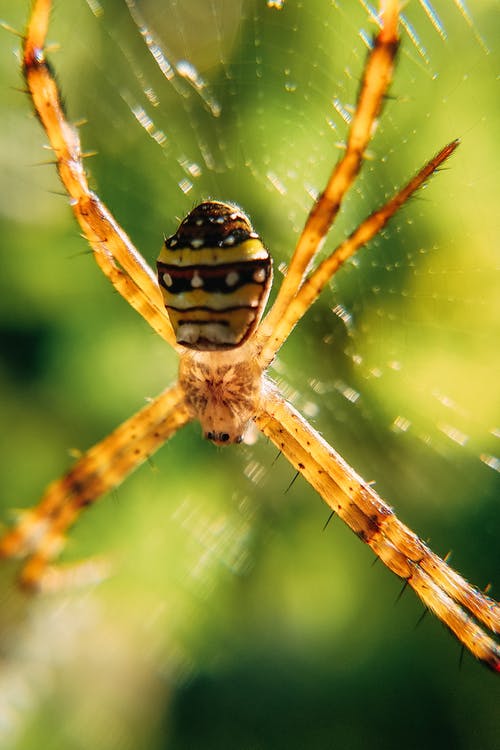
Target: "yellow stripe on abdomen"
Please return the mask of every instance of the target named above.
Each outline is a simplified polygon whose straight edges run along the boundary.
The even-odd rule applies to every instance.
[[[272,277],[272,261],[260,238],[254,231],[247,216],[238,208],[229,204],[211,201],[200,204],[181,223],[176,234],[166,240],[157,262],[158,278],[167,311],[179,343],[192,349],[209,350],[233,348],[242,344],[254,330],[260,319],[269,293]]]

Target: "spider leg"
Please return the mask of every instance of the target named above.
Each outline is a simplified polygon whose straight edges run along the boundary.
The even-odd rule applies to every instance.
[[[500,632],[500,605],[470,584],[434,553],[407,527],[395,515],[391,508],[354,471],[301,416],[296,410],[275,392],[270,389],[255,421],[260,430],[269,437],[328,504],[394,573],[405,580],[414,589],[425,605],[439,617],[471,653],[495,671],[500,671],[500,646],[478,622],[494,634]]]
[[[58,555],[64,543],[64,534],[85,508],[91,505],[103,495],[119,485],[127,476],[150,456],[181,427],[191,420],[191,414],[185,402],[183,389],[177,384],[165,391],[117,428],[114,432],[90,449],[81,457],[67,474],[50,484],[37,507],[22,513],[18,524],[0,540],[0,558],[28,557],[21,574],[21,582],[26,588],[37,589],[44,587],[44,580],[50,572],[47,567],[50,561]]]
[[[340,209],[342,201],[360,171],[365,150],[369,142],[385,96],[391,82],[399,39],[398,26],[399,0],[380,0],[382,24],[366,62],[356,106],[349,132],[344,154],[335,167],[324,190],[316,201],[308,217],[274,304],[261,325],[262,336],[270,336],[300,287],[311,261],[320,249],[327,234]]]
[[[422,185],[428,180],[459,145],[459,141],[455,140],[446,146],[427,163],[404,187],[385,204],[370,215],[324,260],[317,267],[304,282],[294,298],[290,303],[280,320],[276,324],[272,333],[263,343],[259,358],[263,367],[267,367],[296,324],[318,297],[330,279],[339,269],[342,264],[381,231],[391,218]]]
[[[59,90],[50,68],[45,59],[44,49],[51,7],[51,0],[35,0],[23,47],[23,71],[36,113],[45,130],[56,157],[59,176],[69,196],[72,209],[85,237],[91,246],[97,263],[116,289],[163,338],[175,348],[179,349],[161,298],[161,294],[153,272],[108,210],[89,188],[83,164],[78,130],[67,121]]]

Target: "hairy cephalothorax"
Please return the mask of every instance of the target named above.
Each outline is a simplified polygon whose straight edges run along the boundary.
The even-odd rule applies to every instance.
[[[192,417],[200,422],[204,436],[216,444],[241,443],[247,427],[261,407],[264,383],[262,369],[256,359],[249,356],[244,345],[236,350],[213,353],[209,352],[189,351],[181,356],[179,371],[179,384],[183,389]]]
[[[183,221],[175,235],[166,240],[159,257],[157,278],[98,196],[90,191],[82,163],[78,131],[67,122],[58,89],[44,54],[51,0],[35,0],[23,47],[23,70],[32,102],[54,151],[60,176],[76,218],[93,251],[96,262],[118,292],[180,355],[179,380],[79,458],[69,473],[51,483],[36,507],[21,514],[18,523],[0,541],[0,557],[26,557],[20,582],[30,590],[49,589],[68,581],[68,574],[52,563],[64,544],[65,534],[82,511],[115,487],[190,420],[200,421],[205,437],[219,445],[239,442],[252,420],[315,489],[334,512],[365,542],[390,570],[412,587],[426,606],[441,619],[469,651],[495,671],[500,671],[500,648],[493,635],[500,630],[500,605],[461,577],[397,518],[391,508],[266,380],[265,372],[277,351],[341,265],[371,239],[457,148],[457,140],[445,146],[395,195],[365,219],[338,247],[314,267],[314,262],[346,194],[362,168],[363,158],[392,79],[398,43],[399,0],[381,0],[376,34],[363,71],[357,102],[348,130],[345,148],[325,187],[313,205],[271,310],[261,319],[272,279],[272,267],[268,252],[246,216],[237,205],[204,200]]]

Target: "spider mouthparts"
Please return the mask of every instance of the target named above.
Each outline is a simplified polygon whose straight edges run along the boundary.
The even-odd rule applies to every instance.
[[[229,433],[225,432],[217,432],[209,431],[205,433],[205,438],[217,445],[229,444],[229,442],[241,442],[242,439],[241,436],[236,437],[236,439],[232,441]]]

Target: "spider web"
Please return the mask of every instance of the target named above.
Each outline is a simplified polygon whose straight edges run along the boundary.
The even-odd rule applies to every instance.
[[[498,17],[493,2],[423,1],[406,5],[398,70],[362,172],[322,253],[327,252],[447,142],[457,137],[463,142],[449,164],[392,222],[386,231],[342,270],[281,350],[272,372],[285,394],[364,477],[443,555],[452,547],[455,567],[480,585],[494,579],[498,599],[499,375],[498,254]],[[16,632],[13,674],[0,673],[10,697],[0,708],[14,737],[22,723],[11,710],[24,700],[29,716],[66,692],[79,704],[86,690],[95,691],[94,702],[124,706],[155,739],[161,708],[151,701],[162,673],[161,694],[167,704],[165,682],[184,685],[175,719],[188,737],[183,710],[211,706],[217,723],[224,709],[208,700],[195,676],[208,674],[219,696],[232,681],[261,689],[253,671],[234,664],[257,663],[276,697],[272,660],[288,653],[292,694],[306,699],[293,682],[295,659],[315,662],[313,682],[345,695],[345,716],[373,691],[373,677],[382,663],[396,685],[406,685],[410,654],[424,664],[404,702],[405,711],[424,690],[447,706],[446,738],[460,736],[462,748],[478,746],[473,727],[461,724],[461,705],[474,704],[484,746],[494,746],[493,704],[481,677],[468,673],[451,698],[432,666],[445,650],[454,669],[454,643],[436,627],[415,634],[411,627],[420,614],[416,601],[392,608],[398,581],[369,569],[371,554],[338,525],[319,536],[327,515],[318,499],[263,442],[215,453],[192,426],[181,433],[155,458],[156,472],[141,471],[77,527],[72,555],[116,549],[120,579],[105,605],[90,595],[57,620],[49,604]],[[62,43],[52,57],[72,120],[86,119],[81,129],[84,148],[98,153],[87,162],[94,186],[151,264],[162,241],[196,202],[209,197],[240,203],[274,255],[277,284],[312,203],[342,149],[374,23],[368,2],[210,0],[168,3],[90,0],[56,6],[49,38]],[[44,158],[37,126],[26,117],[26,100],[6,88],[17,84],[5,49],[5,89],[2,167],[2,311],[4,416],[2,485],[5,507],[34,503],[43,485],[64,470],[67,445],[86,449],[175,376],[176,359],[113,294],[96,272],[73,225],[52,169],[33,167]],[[125,737],[117,712],[89,721],[84,708],[72,709],[71,739],[81,731],[96,747],[138,746]],[[281,747],[271,733],[286,725],[288,747],[313,747],[311,736],[282,716],[278,699],[272,728],[261,716],[263,746]],[[107,657],[109,680],[98,685],[84,644],[92,641],[96,659]],[[396,719],[391,729],[378,727],[386,748],[409,743]],[[4,0],[0,5],[2,18],[21,29],[25,9]],[[124,664],[145,689],[131,700],[119,678]],[[336,712],[334,724],[338,747],[352,745],[353,731]],[[199,730],[204,746],[226,747],[213,727],[207,727],[200,710]],[[433,722],[416,733],[419,746],[443,743]],[[43,652],[58,643],[60,686],[52,686],[54,662]],[[319,668],[324,660],[334,664],[338,685]],[[38,660],[35,690],[30,691],[34,653]],[[390,693],[376,684],[381,710]],[[41,737],[55,725],[49,719],[39,729]],[[359,729],[360,747],[368,741]]]
[[[275,364],[274,375],[288,394],[366,476],[376,479],[383,494],[398,498],[403,485],[407,505],[421,505],[429,457],[435,472],[431,502],[441,515],[442,474],[460,473],[469,478],[453,501],[453,512],[478,512],[477,482],[484,483],[486,505],[492,487],[498,488],[499,454],[498,348],[491,345],[498,337],[498,281],[494,239],[498,213],[493,205],[499,182],[492,137],[498,122],[498,108],[492,107],[490,88],[495,82],[496,60],[487,7],[474,15],[459,1],[436,6],[422,2],[405,8],[399,69],[361,177],[325,247],[325,253],[447,141],[460,136],[463,145],[446,169],[393,222],[389,229],[340,273],[327,293],[296,331]],[[90,3],[101,53],[86,73],[93,81],[77,104],[81,111],[105,116],[105,128],[90,121],[87,142],[105,157],[91,165],[96,182],[109,204],[116,205],[115,193],[127,207],[121,219],[152,262],[156,254],[159,228],[168,235],[193,204],[208,197],[235,200],[248,211],[275,258],[279,282],[309,208],[341,150],[354,104],[361,71],[374,29],[373,10],[367,3],[333,4],[326,10],[323,3],[210,2],[170,3],[168,14],[154,2]],[[394,464],[384,481],[379,469],[394,450]],[[130,154],[132,166],[124,166],[124,152]]]

